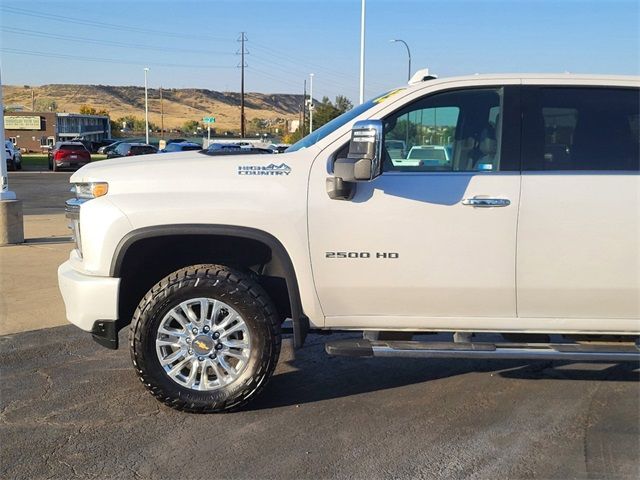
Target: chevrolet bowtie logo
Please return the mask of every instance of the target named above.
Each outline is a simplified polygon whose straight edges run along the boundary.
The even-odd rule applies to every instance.
[[[202,349],[207,349],[207,346],[205,342],[198,340],[197,339],[194,343],[196,344],[196,346]]]

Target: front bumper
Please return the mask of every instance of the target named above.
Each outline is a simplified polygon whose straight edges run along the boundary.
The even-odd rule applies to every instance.
[[[85,275],[72,268],[70,261],[66,261],[58,269],[58,283],[65,304],[67,320],[84,330],[93,333],[95,339],[107,347],[101,339],[108,338],[108,343],[113,344],[113,329],[115,332],[115,345],[117,349],[117,332],[115,328],[115,324],[118,317],[118,296],[120,279],[116,278]]]

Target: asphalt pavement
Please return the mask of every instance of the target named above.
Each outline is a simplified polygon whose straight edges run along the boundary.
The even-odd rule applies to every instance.
[[[69,179],[73,172],[25,171],[9,172],[9,182],[10,190],[14,191],[18,199],[23,201],[23,215],[31,215],[62,214],[64,211],[64,202],[73,196],[70,192],[71,184],[70,186]]]
[[[70,325],[42,328],[66,323],[55,279],[55,268],[68,254],[71,243],[52,243],[67,234],[61,209],[68,193],[68,173],[10,173],[10,185],[24,202],[25,225],[37,242],[0,248],[0,332],[11,333],[0,337],[0,479],[136,478],[151,479],[260,479],[379,478],[632,479],[640,478],[640,374],[637,364],[581,364],[558,362],[333,358],[324,354],[323,343],[332,337],[310,335],[306,347],[294,354],[287,340],[276,373],[262,395],[241,412],[217,415],[196,415],[177,412],[157,402],[137,379],[127,351],[126,330],[121,333],[121,349],[115,352],[96,345],[89,335]]]
[[[98,346],[85,334],[70,325],[0,337],[0,355],[2,391],[0,420],[1,454],[0,479],[80,478],[209,479],[217,478],[286,479],[350,478],[359,479],[400,478],[537,478],[542,479],[603,478],[636,479],[640,474],[638,365],[571,364],[554,362],[329,358],[323,351],[324,336],[310,336],[307,346],[294,357],[287,342],[274,377],[261,396],[243,411],[228,414],[206,415],[179,413],[157,402],[137,379],[127,352],[125,334],[120,339],[125,348],[114,352]]]

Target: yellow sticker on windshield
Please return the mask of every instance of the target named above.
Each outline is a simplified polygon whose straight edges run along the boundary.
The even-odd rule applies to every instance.
[[[381,103],[389,98],[394,95],[404,90],[406,88],[397,88],[399,89],[392,90],[378,97],[373,100],[373,103],[377,104]]]

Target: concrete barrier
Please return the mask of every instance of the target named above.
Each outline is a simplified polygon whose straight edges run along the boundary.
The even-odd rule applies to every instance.
[[[22,206],[22,201],[18,200],[4,200],[0,202],[0,245],[24,243],[23,213]]]

